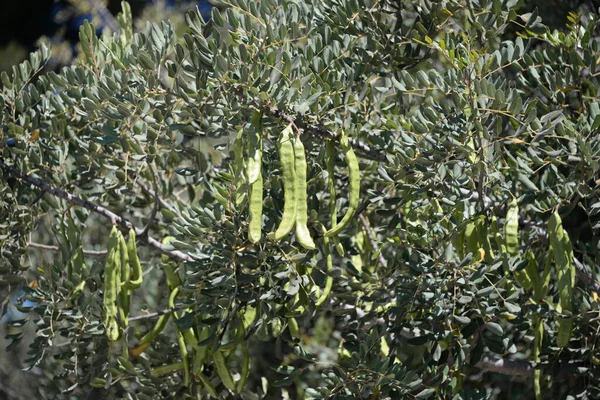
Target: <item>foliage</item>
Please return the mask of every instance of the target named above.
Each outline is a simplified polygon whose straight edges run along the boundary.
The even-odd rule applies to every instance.
[[[150,24],[134,34],[126,3],[120,19],[122,34],[98,38],[92,25],[85,23],[80,32],[83,60],[56,73],[38,74],[50,55],[45,46],[1,79],[0,107],[4,124],[1,195],[1,284],[8,288],[35,278],[38,287],[27,289],[37,333],[27,363],[45,371],[38,388],[41,398],[76,397],[92,390],[103,398],[216,397],[258,399],[289,395],[301,398],[497,398],[509,392],[523,398],[599,396],[598,313],[597,189],[600,115],[597,64],[599,49],[596,14],[570,14],[565,30],[549,31],[535,12],[523,14],[517,0],[447,1],[336,0],[320,2],[230,0],[206,23],[197,11],[186,14],[187,32],[179,39],[170,23]],[[145,278],[140,288],[131,290],[131,315],[118,338],[105,335],[104,273],[107,238],[115,225],[126,235],[133,224]],[[314,250],[297,233],[274,239],[287,199],[285,176],[295,176],[280,155],[279,137],[298,136],[306,152],[307,227]],[[336,236],[323,235],[352,204],[357,170],[360,174],[359,204],[350,223]],[[56,253],[41,253],[40,241],[56,246]],[[359,167],[352,166],[348,148],[357,154]],[[261,216],[261,232],[256,232],[256,215]]]

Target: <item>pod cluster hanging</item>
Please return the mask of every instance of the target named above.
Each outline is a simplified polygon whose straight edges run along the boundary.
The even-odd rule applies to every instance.
[[[282,130],[278,142],[278,149],[282,172],[284,195],[284,207],[281,221],[276,230],[268,235],[270,239],[281,240],[295,228],[296,239],[304,249],[311,250],[317,248],[308,228],[307,177],[307,165],[305,149],[300,137],[293,132],[291,123]],[[262,233],[263,182],[262,173],[262,113],[257,111],[253,114],[251,123],[254,128],[248,132],[240,131],[234,143],[234,167],[238,172],[237,177],[244,179],[240,171],[245,163],[245,177],[247,181],[249,205],[249,216],[248,239],[254,243],[260,241]],[[348,206],[344,216],[338,223],[336,219],[333,167],[335,155],[333,141],[328,142],[327,158],[330,199],[332,206],[332,225],[329,230],[324,229],[324,238],[336,237],[350,223],[358,206],[360,190],[360,171],[357,159],[346,135],[342,134],[340,142],[348,166],[349,180]],[[239,198],[240,183],[236,187],[236,203]],[[244,142],[247,156],[244,164],[243,155]]]
[[[110,341],[117,341],[121,336],[122,330],[128,326],[130,303],[130,291],[139,287],[142,283],[143,278],[141,264],[137,253],[135,229],[131,228],[127,242],[120,230],[113,226],[109,238],[107,247],[108,251],[105,262],[104,283],[104,296],[103,300],[105,333]]]

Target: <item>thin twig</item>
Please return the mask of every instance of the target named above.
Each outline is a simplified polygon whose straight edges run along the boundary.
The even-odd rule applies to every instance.
[[[141,236],[146,236],[154,222],[159,208],[159,196],[157,180],[155,172],[149,163],[148,166],[152,178],[154,193],[154,202],[152,211],[150,216],[144,228]]]
[[[484,356],[480,361],[475,364],[476,367],[485,371],[490,372],[513,376],[532,376],[534,369],[534,364],[526,361],[518,361],[494,357],[492,356]]]
[[[163,315],[175,313],[174,312],[178,310],[174,308],[170,308],[172,309],[168,309],[157,311],[152,313],[131,317],[129,317],[129,321],[134,321],[147,319],[151,319],[159,317]]]
[[[153,198],[157,198],[160,204],[163,208],[165,208],[174,213],[179,214],[178,210],[176,209],[163,199],[160,197],[155,195],[155,191],[150,188],[139,178],[136,179],[136,184],[137,184],[141,187],[143,191]]]
[[[281,119],[289,123],[293,123],[296,127],[303,130],[308,133],[337,141],[340,141],[340,136],[332,132],[321,125],[317,125],[306,123],[299,117],[293,117],[276,108],[267,106],[263,108],[263,112]],[[353,138],[349,138],[349,142],[354,149],[362,153],[362,157],[381,162],[386,162],[387,160],[386,156],[377,149],[375,149],[368,145]]]
[[[585,269],[584,264],[574,257],[574,262],[576,270],[576,276],[579,281],[585,286],[598,293],[600,293],[600,284],[596,281],[589,275]]]
[[[134,228],[138,237],[142,234],[143,230],[132,225],[129,221],[122,217],[103,207],[52,186],[45,182],[39,179],[23,173],[13,166],[5,164],[4,160],[0,160],[0,168],[8,172],[15,177],[23,181],[31,184],[46,192],[63,199],[76,206],[82,207],[110,219],[113,224],[118,225],[126,229]],[[171,258],[183,261],[193,261],[193,258],[187,254],[177,250],[169,250],[158,241],[149,236],[139,238],[152,247]]]
[[[60,250],[61,249],[57,246],[49,245],[33,242],[27,242],[27,246],[29,247],[38,248],[55,252],[59,252]],[[107,250],[93,250],[83,249],[83,252],[85,255],[100,256],[107,254]]]
[[[359,218],[367,235],[367,237],[371,246],[376,253],[378,253],[377,259],[379,263],[380,263],[382,267],[387,268],[387,261],[379,251],[379,247],[374,237],[368,221],[366,217],[361,214]]]

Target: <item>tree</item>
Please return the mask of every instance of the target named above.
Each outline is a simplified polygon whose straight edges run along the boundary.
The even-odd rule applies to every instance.
[[[26,290],[36,331],[27,363],[44,371],[37,389],[43,398],[80,397],[90,392],[100,398],[220,397],[265,398],[498,398],[510,392],[522,398],[599,397],[597,241],[599,127],[597,15],[569,13],[566,29],[550,32],[535,12],[524,13],[518,1],[461,2],[340,0],[314,2],[237,0],[223,3],[206,23],[197,11],[186,14],[187,32],[177,38],[170,23],[152,24],[134,34],[128,4],[123,4],[120,35],[97,37],[93,26],[85,23],[80,32],[83,60],[56,73],[38,74],[50,54],[45,46],[2,78],[0,107],[6,128],[1,162],[2,284],[7,288],[36,279]],[[11,335],[16,346],[23,335]]]

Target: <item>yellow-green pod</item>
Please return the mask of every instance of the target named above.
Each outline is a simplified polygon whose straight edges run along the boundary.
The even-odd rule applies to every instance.
[[[333,283],[333,279],[328,273],[332,270],[333,266],[333,261],[330,246],[330,242],[329,238],[325,236],[324,239],[324,253],[326,261],[326,280],[325,287],[323,291],[319,296],[315,304],[316,308],[320,307],[327,299],[332,289]],[[323,226],[323,232],[325,229]]]
[[[117,302],[119,318],[121,322],[122,327],[127,327],[130,308],[130,292],[124,284],[129,280],[130,272],[130,268],[129,257],[127,248],[127,244],[121,232],[119,232],[119,242],[121,261],[120,276],[117,283],[118,289],[118,300]]]
[[[555,309],[561,313],[571,313],[573,310],[573,294],[575,283],[575,270],[573,262],[573,252],[571,243],[567,233],[563,230],[562,221],[556,210],[548,221],[548,233],[550,244],[550,249],[555,263],[559,301]],[[572,317],[560,317],[557,321],[558,325],[557,340],[558,347],[564,347],[568,345],[572,331],[573,325],[573,321]]]
[[[237,393],[241,393],[246,383],[249,376],[250,370],[250,362],[249,353],[246,344],[242,338],[242,342],[240,343],[240,347],[242,354],[241,366],[240,379],[237,383]]]
[[[534,343],[533,348],[532,361],[537,362],[541,361],[539,356],[541,351],[544,329],[543,322],[539,315],[533,316]],[[541,389],[541,369],[534,369],[534,393],[537,400],[542,400]]]
[[[295,338],[300,338],[299,327],[297,320],[293,317],[289,317],[288,320],[288,328],[291,336]]]
[[[282,131],[279,142],[279,150],[284,192],[284,208],[280,224],[274,234],[274,239],[279,240],[289,233],[293,228],[296,222],[297,204],[297,192],[294,149],[291,124]]]
[[[252,243],[256,243],[260,241],[262,233],[262,219],[263,197],[263,179],[262,175],[259,175],[255,182],[250,185],[249,190],[250,190],[249,197],[250,201],[249,208],[249,223],[248,238]]]
[[[220,351],[216,351],[218,352],[213,353],[213,362],[216,370],[222,382],[226,388],[235,392],[236,390],[236,386],[228,367],[227,367],[225,359],[223,355]]]
[[[294,143],[295,168],[296,174],[296,192],[297,196],[296,221],[296,237],[299,243],[305,248],[311,250],[316,248],[307,226],[308,220],[307,191],[307,166],[304,146],[299,137],[296,137]]]
[[[119,340],[120,334],[119,326],[117,320],[118,313],[117,304],[117,288],[118,279],[120,272],[121,260],[119,240],[118,240],[120,232],[114,225],[109,236],[107,248],[108,250],[105,261],[104,282],[103,311],[104,309],[104,324],[107,337],[111,341],[115,341]]]
[[[516,256],[520,254],[519,223],[519,206],[514,198],[509,204],[506,216],[505,229],[505,248],[508,256]],[[530,279],[526,271],[522,270],[520,271],[513,271],[513,276],[518,284],[525,289],[531,288],[532,284]]]
[[[348,207],[344,216],[338,224],[325,233],[325,236],[330,237],[337,235],[350,223],[357,209],[360,198],[360,171],[358,161],[347,136],[343,133],[340,142],[340,143],[344,152],[349,173],[349,182]]]
[[[127,251],[129,258],[129,262],[132,270],[132,274],[124,284],[126,288],[130,290],[138,288],[142,284],[143,280],[143,276],[141,264],[140,260],[138,256],[136,242],[136,237],[135,228],[130,228],[129,235],[127,245]]]

